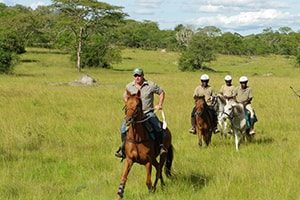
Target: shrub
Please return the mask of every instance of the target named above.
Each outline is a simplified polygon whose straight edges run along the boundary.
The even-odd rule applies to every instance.
[[[11,52],[5,51],[1,48],[0,49],[0,73],[7,73],[11,72],[12,69],[13,57]]]
[[[199,33],[192,37],[188,44],[187,49],[183,51],[181,56],[179,60],[179,69],[183,71],[190,71],[204,68],[203,63],[212,61],[215,57],[214,52],[214,44],[211,38],[203,34]]]
[[[17,54],[21,54],[26,52],[25,50],[25,46],[23,40],[15,34],[9,33],[11,34],[5,34],[0,36],[0,48],[6,51],[13,52]]]
[[[300,67],[300,52],[298,52],[298,54],[296,56],[296,66],[299,67]]]
[[[95,36],[88,41],[87,42],[83,47],[82,49],[82,53],[81,62],[83,67],[95,67],[106,68],[110,68],[113,63],[117,63],[121,61],[121,51],[117,48],[111,45],[103,38],[99,36]]]

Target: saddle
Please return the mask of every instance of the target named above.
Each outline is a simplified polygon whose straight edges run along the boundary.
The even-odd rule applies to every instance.
[[[163,137],[165,134],[165,133],[162,128],[163,135],[162,133],[157,131],[158,130],[155,130],[154,126],[148,121],[150,120],[147,120],[142,123],[142,124],[144,128],[147,132],[149,135],[151,140],[159,143],[162,141]],[[161,124],[163,123],[161,122],[160,122]]]

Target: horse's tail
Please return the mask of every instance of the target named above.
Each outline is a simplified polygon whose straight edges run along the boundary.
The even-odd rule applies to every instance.
[[[167,156],[165,166],[165,173],[167,177],[171,177],[171,169],[173,161],[173,156],[174,158],[173,152],[174,154],[173,149],[173,148],[172,144],[171,144],[168,149],[167,152]]]

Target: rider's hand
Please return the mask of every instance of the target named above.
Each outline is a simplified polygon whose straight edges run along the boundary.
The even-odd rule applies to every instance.
[[[155,109],[158,110],[162,110],[162,105],[159,105],[159,104],[155,106]]]

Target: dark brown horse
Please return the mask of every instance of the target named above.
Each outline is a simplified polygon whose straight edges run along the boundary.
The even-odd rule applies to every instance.
[[[196,132],[198,136],[198,145],[201,146],[202,146],[202,142],[204,141],[207,146],[210,144],[213,130],[214,128],[214,118],[213,114],[209,109],[203,96],[199,97],[195,97],[195,105],[196,113],[195,111],[196,125]]]
[[[167,153],[160,155],[159,162],[155,159],[159,156],[159,148],[155,141],[151,139],[149,134],[144,127],[142,123],[145,121],[143,119],[144,115],[142,109],[142,102],[140,96],[140,91],[138,94],[132,95],[127,91],[128,98],[125,107],[125,118],[128,129],[126,136],[125,143],[125,153],[126,155],[123,173],[122,174],[120,183],[117,194],[117,199],[122,199],[128,175],[130,170],[134,163],[138,163],[145,166],[147,175],[146,182],[147,187],[150,192],[154,192],[158,181],[160,179],[162,187],[164,184],[162,173],[163,166],[165,165],[165,172],[167,177],[171,176],[171,169],[173,158],[173,148],[171,142],[171,132],[167,129],[165,130],[166,134],[163,140],[164,145],[167,149]],[[156,176],[154,184],[152,186],[151,176],[152,164],[156,169]]]

